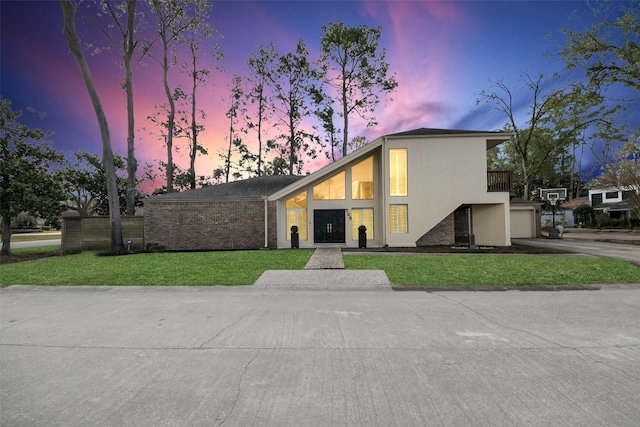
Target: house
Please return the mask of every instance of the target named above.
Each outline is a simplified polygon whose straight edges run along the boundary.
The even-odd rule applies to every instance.
[[[253,248],[291,248],[291,226],[297,226],[300,247],[315,247],[323,245],[358,247],[358,227],[365,225],[368,247],[406,247],[474,242],[479,245],[510,246],[510,199],[512,186],[511,173],[487,171],[486,151],[509,139],[512,133],[421,128],[412,131],[386,135],[312,174],[302,177],[260,177],[228,184],[149,198],[145,203],[145,242],[171,250]]]
[[[589,204],[589,198],[585,196],[586,197],[579,197],[569,200],[559,202],[555,207],[555,215],[552,208],[548,203],[542,213],[541,223],[543,227],[548,228],[552,226],[554,216],[557,225],[567,228],[576,227],[576,220],[574,217],[573,210],[581,206]]]
[[[589,190],[589,200],[596,213],[603,213],[608,215],[613,219],[620,219],[629,220],[631,208],[630,202],[630,198],[635,190],[628,188],[620,190],[615,188],[607,188],[603,189],[593,189]]]

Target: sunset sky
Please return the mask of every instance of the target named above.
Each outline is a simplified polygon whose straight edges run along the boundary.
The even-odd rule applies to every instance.
[[[228,122],[226,118],[228,86],[233,74],[248,76],[246,62],[252,51],[273,41],[279,54],[293,51],[298,40],[304,39],[313,61],[318,57],[321,25],[342,21],[351,26],[382,26],[382,45],[387,51],[387,61],[399,84],[392,101],[380,107],[377,116],[379,125],[371,129],[356,121],[349,135],[362,135],[371,140],[386,134],[424,127],[483,130],[498,130],[506,123],[505,118],[476,105],[479,92],[492,89],[491,80],[501,79],[517,93],[516,105],[526,105],[530,98],[519,79],[521,73],[550,75],[563,67],[555,55],[564,37],[559,31],[564,28],[583,30],[595,22],[584,1],[370,1],[214,1],[210,23],[224,38],[219,40],[225,57],[221,64],[225,72],[215,72],[199,94],[199,107],[207,112],[206,131],[200,137],[210,154],[197,159],[197,174],[209,175],[220,163],[216,152],[228,143]],[[13,109],[33,108],[47,115],[41,119],[26,113],[23,121],[29,125],[53,132],[54,147],[69,155],[78,150],[101,153],[101,145],[96,119],[78,69],[62,35],[62,15],[58,1],[11,1],[1,0],[1,95],[13,101]],[[149,134],[150,123],[146,119],[164,99],[159,67],[153,59],[146,59],[135,75],[136,151],[141,164],[166,158],[166,152],[157,136]],[[119,85],[122,74],[116,54],[103,53],[89,58],[91,69],[105,108],[115,150],[124,155],[126,151],[126,95]],[[78,28],[85,41],[100,46],[107,45],[92,27],[78,16]],[[186,168],[189,160],[184,149],[175,156],[179,166]],[[325,160],[308,165],[312,172],[325,164]],[[175,83],[185,79],[177,71],[171,77]],[[250,147],[253,139],[246,137]]]

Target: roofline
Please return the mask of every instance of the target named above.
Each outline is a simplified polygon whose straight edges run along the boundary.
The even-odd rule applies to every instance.
[[[412,139],[435,138],[451,138],[463,136],[464,137],[479,137],[486,138],[487,150],[495,147],[498,145],[511,139],[515,134],[514,132],[494,131],[454,131],[451,133],[433,134],[421,135],[403,135],[401,133],[386,135],[382,138],[389,139]]]
[[[277,200],[286,195],[308,185],[310,183],[318,179],[319,177],[328,175],[352,161],[353,159],[371,152],[382,145],[383,141],[386,137],[383,137],[377,139],[366,145],[348,154],[342,158],[316,171],[268,196],[267,200],[272,201]]]
[[[206,203],[229,202],[256,201],[264,201],[268,196],[254,197],[246,197],[244,198],[235,196],[233,197],[197,198],[157,198],[152,196],[144,199],[144,204],[151,203],[201,203],[206,202]]]

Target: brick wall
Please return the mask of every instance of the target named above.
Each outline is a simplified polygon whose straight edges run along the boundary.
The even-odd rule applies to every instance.
[[[228,249],[258,249],[264,247],[264,200],[216,201],[185,201],[166,200],[145,203],[144,237],[147,248],[158,247],[168,250],[205,250]],[[277,223],[275,202],[268,202],[268,220],[269,224],[268,247],[277,248],[276,231]]]
[[[416,246],[446,245],[451,245],[455,243],[455,228],[454,213],[453,212],[428,232],[421,237],[416,242]]]

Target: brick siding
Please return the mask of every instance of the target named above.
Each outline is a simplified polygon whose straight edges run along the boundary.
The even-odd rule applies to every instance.
[[[433,228],[416,241],[416,246],[446,245],[451,245],[455,243],[455,228],[454,213],[452,213]]]
[[[258,249],[264,247],[264,200],[186,201],[169,201],[145,203],[144,237],[147,248],[163,248],[167,250],[206,250],[229,249]],[[268,219],[269,225],[268,248],[277,248],[276,231],[277,223],[275,202],[268,202]]]

